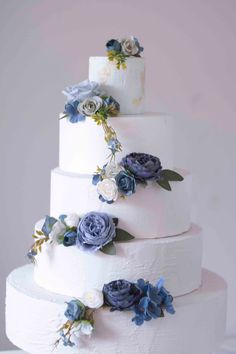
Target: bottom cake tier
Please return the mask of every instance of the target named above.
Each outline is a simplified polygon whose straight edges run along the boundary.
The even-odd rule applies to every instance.
[[[8,338],[18,347],[31,354],[45,354],[49,353],[72,354],[128,354],[211,354],[218,347],[224,336],[226,316],[226,285],[224,280],[217,275],[206,270],[203,271],[203,283],[200,289],[190,294],[175,298],[174,303],[176,314],[146,322],[140,328],[130,321],[132,316],[129,312],[111,312],[107,309],[98,309],[95,314],[95,330],[91,337],[82,342],[80,348],[59,346],[54,350],[54,344],[58,337],[58,330],[65,321],[64,313],[65,309],[65,304],[70,298],[46,291],[35,284],[33,280],[33,265],[28,265],[12,271],[7,280],[6,311],[6,330]]]

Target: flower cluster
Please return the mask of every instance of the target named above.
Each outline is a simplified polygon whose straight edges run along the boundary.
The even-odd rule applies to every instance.
[[[96,289],[89,292],[85,293],[81,300],[75,299],[71,300],[67,305],[66,312],[65,310],[64,314],[67,319],[66,323],[59,329],[60,336],[58,340],[56,341],[55,346],[62,342],[64,346],[68,346],[72,347],[81,345],[80,344],[81,337],[86,336],[91,336],[94,326],[93,314],[95,310],[103,306],[104,300],[103,293]]]
[[[106,254],[115,255],[115,246],[114,242],[123,242],[132,240],[134,237],[124,230],[118,228],[118,220],[105,213],[97,212],[90,212],[80,218],[78,214],[61,215],[58,220],[52,217],[47,216],[41,229],[36,231],[36,235],[32,235],[36,240],[34,244],[28,253],[28,257],[33,261],[37,253],[42,251],[42,244],[55,242],[63,245],[67,247],[76,245],[80,250],[93,253],[99,251],[99,250]]]
[[[104,297],[104,301],[106,305],[111,307],[111,312],[116,310],[121,311],[128,310],[133,311],[135,315],[132,321],[138,326],[142,325],[145,321],[149,321],[152,319],[156,319],[160,317],[164,317],[164,311],[174,315],[175,311],[172,302],[173,302],[173,298],[163,285],[164,281],[161,277],[156,286],[154,286],[148,282],[146,282],[142,279],[138,280],[137,283],[133,283],[123,280],[112,281],[111,283],[104,285],[103,289]]]
[[[64,112],[60,115],[60,119],[66,118],[72,123],[77,123],[83,121],[88,117],[91,117],[97,124],[102,126],[105,136],[105,140],[107,144],[113,155],[122,149],[121,145],[117,138],[116,134],[112,127],[107,123],[107,117],[114,117],[118,115],[120,110],[120,105],[113,97],[105,95],[102,91],[98,83],[86,80],[78,84],[68,87],[61,92],[67,97],[67,103],[66,101]]]
[[[143,47],[140,46],[138,39],[133,36],[129,36],[131,37],[124,38],[120,40],[112,39],[107,42],[106,45],[107,50],[108,58],[111,61],[115,61],[116,63],[117,69],[123,68],[124,70],[126,67],[126,59],[131,56],[140,57],[140,53],[143,51]]]
[[[123,158],[119,164],[117,164],[113,161],[98,169],[94,175],[92,180],[93,184],[97,186],[97,191],[99,195],[99,199],[103,202],[110,204],[116,201],[120,197],[130,196],[135,193],[137,184],[147,185],[147,182],[151,180],[157,183],[158,185],[167,190],[172,190],[169,181],[182,181],[184,178],[174,171],[163,169],[159,158],[146,153],[131,153]]]
[[[79,346],[82,336],[91,336],[94,328],[94,322],[93,315],[96,310],[104,306],[110,307],[110,311],[130,311],[134,312],[133,322],[138,326],[142,325],[146,321],[159,318],[165,316],[165,311],[173,315],[175,311],[173,304],[173,298],[165,288],[163,278],[161,278],[155,286],[141,279],[135,283],[124,280],[116,280],[104,285],[102,291],[95,289],[85,293],[81,299],[74,299],[67,303],[67,307],[64,313],[67,320],[59,330],[60,336],[54,345],[57,346],[61,341],[64,346]]]

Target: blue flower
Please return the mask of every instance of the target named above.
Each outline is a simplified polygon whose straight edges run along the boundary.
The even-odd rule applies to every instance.
[[[102,93],[98,83],[94,82],[95,81],[84,80],[78,84],[70,86],[63,90],[62,92],[66,97],[67,95],[67,99],[70,103],[70,101],[74,102],[75,101],[81,102],[88,98],[95,96],[100,96]]]
[[[103,290],[105,304],[111,307],[111,311],[118,310],[120,311],[132,309],[134,305],[138,303],[141,298],[141,291],[135,284],[125,280],[117,280],[104,285]]]
[[[106,44],[107,51],[110,51],[121,52],[121,45],[119,41],[115,39],[110,39],[112,40],[109,40]]]
[[[117,138],[113,138],[109,140],[107,144],[108,144],[108,148],[111,150],[112,154],[114,154],[119,151],[121,150],[121,144]]]
[[[52,217],[48,216],[46,216],[42,229],[41,229],[44,234],[44,235],[49,236],[52,230],[53,226],[58,220]]]
[[[125,171],[120,171],[116,177],[115,178],[118,188],[118,190],[121,194],[125,196],[129,196],[135,193],[136,189],[136,183],[135,178]]]
[[[94,174],[92,178],[92,181],[93,185],[97,185],[98,183],[102,181],[102,177],[101,174]]]
[[[76,244],[77,234],[77,232],[73,230],[69,230],[64,234],[63,245],[67,247],[69,246],[72,246]]]
[[[72,123],[76,123],[80,121],[84,121],[86,119],[85,115],[81,114],[78,110],[78,106],[79,102],[77,101],[71,101],[66,103],[64,112],[67,116],[70,122]]]
[[[138,280],[136,285],[142,292],[142,297],[139,303],[134,306],[135,317],[131,320],[137,325],[140,326],[146,321],[150,321],[151,319],[155,319],[164,316],[164,310],[173,315],[175,312],[172,302],[173,302],[173,298],[167,290],[163,287],[164,281],[162,277],[157,284],[157,286],[154,286],[148,282],[146,282],[142,279]]]
[[[115,238],[116,234],[115,224],[112,219],[108,214],[96,212],[90,212],[83,217],[80,221],[77,230],[77,245],[80,249],[84,251],[95,252],[102,248],[104,246],[109,243]]]
[[[85,306],[78,300],[72,300],[68,303],[67,304],[67,308],[64,314],[69,321],[77,321],[82,319],[85,314]]]
[[[162,169],[161,163],[159,158],[149,154],[143,153],[131,153],[122,159],[121,164],[124,168],[130,172],[138,182],[145,183],[145,181],[152,179],[155,180],[160,180],[160,173]]]

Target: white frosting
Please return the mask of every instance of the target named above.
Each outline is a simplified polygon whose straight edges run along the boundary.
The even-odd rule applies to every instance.
[[[198,290],[190,294],[174,299],[176,314],[172,316],[167,314],[165,318],[149,321],[138,327],[131,322],[132,312],[111,312],[106,309],[99,309],[95,314],[95,330],[90,339],[86,338],[80,349],[60,346],[52,352],[58,354],[76,354],[80,352],[84,354],[135,354],[139,353],[146,354],[209,354],[216,350],[224,335],[226,315],[226,285],[223,279],[211,272],[203,271],[203,286]],[[65,309],[65,302],[69,300],[68,298],[48,292],[38,287],[33,281],[33,269],[31,265],[16,269],[11,273],[7,280],[6,315],[6,330],[8,337],[15,345],[32,354],[51,354],[54,342],[58,339],[58,329],[65,321],[64,313]]]
[[[135,116],[121,116],[108,119],[108,123],[114,128],[121,143],[123,148],[122,152],[117,154],[117,161],[120,161],[122,157],[132,152],[142,152],[149,153],[160,158],[163,166],[166,168],[173,168],[173,121],[171,116],[158,113],[144,113],[146,114]],[[65,119],[60,120],[60,141],[59,164],[61,169],[68,172],[81,173],[94,173],[98,165],[102,166],[106,163],[109,152],[107,145],[104,139],[104,133],[102,127],[97,125],[91,118],[87,117],[85,121],[74,124]]]
[[[89,57],[89,79],[92,81],[98,82],[104,90],[106,94],[110,95],[116,99],[120,104],[121,114],[136,114],[143,113],[145,110],[145,63],[143,58],[139,58],[131,57],[126,59],[126,69],[117,70],[115,62],[110,62],[107,57]]]
[[[171,182],[172,191],[167,191],[160,187],[154,182],[150,182],[147,187],[138,186],[135,194],[124,199],[120,198],[113,204],[104,203],[99,200],[96,188],[92,183],[92,177],[88,175],[81,175],[66,173],[58,169],[53,169],[51,177],[51,215],[57,217],[61,214],[75,213],[82,215],[90,211],[102,211],[119,218],[119,226],[138,238],[152,238],[163,237],[181,234],[190,228],[191,192],[191,175],[183,171],[179,171],[185,176],[184,181],[180,182]]]
[[[167,287],[174,296],[182,295],[190,292],[198,288],[201,283],[202,242],[201,231],[198,227],[194,226],[189,232],[179,236],[168,238],[145,240],[135,240],[128,242],[115,244],[117,253],[115,256],[107,255],[99,251],[94,254],[81,251],[75,246],[67,247],[56,244],[43,247],[42,251],[36,258],[36,263],[34,277],[36,283],[44,288],[57,293],[75,297],[82,297],[84,293],[94,288],[102,290],[104,284],[117,279],[125,279],[131,281],[135,281],[141,277],[154,283],[162,276],[164,276]],[[36,229],[41,229],[42,225],[41,222],[36,225]]]

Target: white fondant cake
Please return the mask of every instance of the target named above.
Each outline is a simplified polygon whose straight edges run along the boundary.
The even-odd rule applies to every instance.
[[[201,270],[202,248],[201,230],[194,225],[190,231],[180,236],[169,238],[146,240],[135,240],[131,242],[117,243],[116,248],[117,252],[116,256],[112,256],[99,252],[92,254],[81,251],[76,246],[70,247],[65,247],[62,245],[46,245],[43,250],[36,258],[36,263],[34,277],[37,284],[48,290],[73,297],[82,297],[84,293],[93,289],[97,289],[102,290],[104,284],[117,279],[124,279],[135,282],[137,279],[144,278],[155,284],[160,277],[164,276],[166,286],[173,296],[183,295],[197,289],[201,283]],[[41,222],[35,227],[41,229]]]
[[[82,342],[80,349],[60,346],[52,353],[63,354],[76,354],[80,352],[84,354],[119,354],[123,353],[136,354],[211,354],[218,346],[224,337],[226,310],[226,286],[224,281],[213,273],[203,271],[203,286],[198,290],[192,293],[175,299],[176,314],[144,323],[140,328],[131,323],[132,312],[126,311],[121,312],[117,311],[112,313],[107,309],[99,309],[95,314],[96,327],[92,336]],[[27,266],[17,269],[11,273],[7,280],[6,313],[6,331],[9,338],[15,345],[32,354],[51,354],[55,343],[58,338],[58,331],[64,320],[65,303],[69,298],[46,291],[36,285],[33,281],[33,266]]]
[[[177,235],[189,230],[191,223],[191,176],[188,172],[180,171],[185,176],[184,181],[171,183],[172,188],[171,192],[158,187],[156,183],[150,182],[147,187],[138,186],[136,193],[131,196],[124,199],[121,198],[112,204],[101,203],[96,192],[96,187],[91,184],[92,176],[66,173],[58,169],[53,169],[51,177],[51,207],[50,212],[52,216],[57,217],[61,214],[66,214],[74,212],[82,216],[89,211],[95,211],[106,212],[115,217],[119,218],[119,226],[129,232],[137,238],[153,238]]]
[[[226,305],[226,284],[219,276],[207,271],[201,271],[202,246],[201,230],[196,226],[191,227],[191,175],[184,171],[174,171],[173,124],[171,117],[164,114],[144,113],[145,84],[145,61],[139,56],[143,49],[136,38],[130,37],[120,41],[112,40],[107,43],[110,61],[105,57],[91,57],[89,61],[89,78],[97,83],[86,81],[66,88],[63,92],[68,98],[60,122],[60,148],[59,167],[53,170],[51,176],[51,198],[50,215],[36,225],[35,242],[28,255],[36,264],[15,269],[7,278],[6,313],[6,330],[8,337],[15,345],[32,354],[49,354],[54,350],[55,354],[195,354],[212,354],[223,338],[225,327]],[[126,159],[122,171],[115,166],[116,173],[111,174],[98,171],[93,181],[100,187],[100,201],[91,177],[98,165],[102,167],[110,161],[118,163],[122,157],[136,152]],[[118,218],[118,227],[110,217]],[[54,344],[60,337],[59,346],[54,349]],[[140,182],[148,185],[142,189]],[[120,142],[123,149],[120,153]]]
[[[117,162],[126,155],[133,152],[144,152],[149,153],[160,158],[164,168],[173,168],[173,124],[172,117],[164,114],[154,113],[145,113],[145,114],[134,116],[121,116],[108,119],[109,124],[111,124],[117,134],[118,139],[122,142],[122,152],[117,154]],[[76,124],[70,123],[67,119],[60,120],[59,168],[67,172],[90,174],[94,173],[98,165],[103,166],[108,156],[109,152],[104,141],[104,133],[100,126],[96,125],[92,118],[87,117],[85,121]]]
[[[120,110],[121,114],[139,114],[145,112],[145,63],[143,58],[137,58],[133,57],[127,58],[126,65],[127,66],[125,70],[117,70],[115,62],[110,62],[107,57],[89,57],[89,79],[92,81],[98,82],[104,90],[116,99],[120,104]]]

